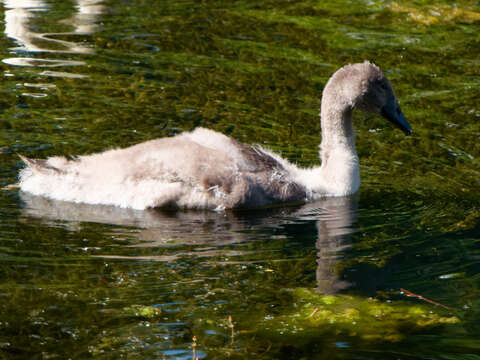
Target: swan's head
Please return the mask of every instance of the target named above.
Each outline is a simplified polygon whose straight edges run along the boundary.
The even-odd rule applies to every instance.
[[[372,63],[366,61],[363,63],[359,63],[345,66],[337,71],[332,77],[332,82],[335,83],[336,93],[345,99],[349,107],[356,108],[367,112],[379,114],[397,126],[408,135],[412,131],[401,110],[397,100],[392,86],[380,69]]]

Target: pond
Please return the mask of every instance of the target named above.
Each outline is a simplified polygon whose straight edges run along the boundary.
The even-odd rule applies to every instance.
[[[480,359],[480,8],[477,1],[298,1],[66,0],[2,0],[2,8],[0,132],[0,359],[245,359]],[[260,144],[303,166],[318,166],[318,145],[321,139],[319,117],[322,90],[331,74],[342,65],[370,59],[384,70],[394,87],[414,134],[406,136],[378,116],[354,113],[362,182],[360,192],[352,197],[323,200],[303,205],[237,212],[135,210],[54,201],[20,192],[15,186],[22,163],[17,154],[34,158],[92,153],[191,130],[198,126],[214,129],[246,143]]]

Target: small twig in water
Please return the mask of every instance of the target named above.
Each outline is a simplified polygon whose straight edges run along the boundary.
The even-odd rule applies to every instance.
[[[99,276],[98,280],[105,285],[105,286],[110,287],[111,285],[106,279],[101,276]]]
[[[316,307],[312,312],[307,318],[311,318],[312,317],[319,311],[319,307]]]
[[[400,291],[409,297],[415,297],[419,299],[427,302],[432,304],[443,308],[452,311],[456,311],[456,309],[452,308],[437,302],[429,299],[417,294],[411,292],[405,289],[401,288]]]
[[[196,354],[197,338],[196,336],[193,336],[192,341],[193,339],[192,348],[192,360],[198,360],[199,358]]]
[[[19,189],[19,184],[11,184],[7,185],[5,187],[1,188],[1,190],[8,191]]]
[[[232,321],[232,316],[230,315],[229,314],[228,319],[229,326],[231,329],[231,344],[233,347],[234,339],[234,325]]]

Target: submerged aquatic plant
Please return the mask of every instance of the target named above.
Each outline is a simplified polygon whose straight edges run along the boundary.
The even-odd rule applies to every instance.
[[[408,19],[417,23],[428,26],[440,23],[452,22],[457,23],[472,23],[480,20],[480,12],[478,12],[460,8],[454,5],[449,5],[445,4],[441,5],[433,5],[433,4],[419,8],[411,6],[411,7],[396,2],[392,2],[387,8],[394,12],[401,13],[408,13]]]
[[[152,306],[142,305],[131,305],[123,309],[126,316],[127,315],[144,318],[154,318],[158,317],[161,313],[161,309]]]
[[[460,323],[460,319],[453,315],[443,315],[433,311],[432,306],[416,305],[403,301],[385,302],[372,298],[366,298],[348,295],[326,295],[318,294],[314,290],[303,288],[298,288],[291,291],[295,306],[292,312],[275,316],[270,316],[261,323],[259,332],[266,333],[268,337],[295,337],[302,342],[307,342],[322,335],[333,334],[340,336],[360,337],[360,339],[372,341],[395,342],[403,340],[409,334],[444,325]]]

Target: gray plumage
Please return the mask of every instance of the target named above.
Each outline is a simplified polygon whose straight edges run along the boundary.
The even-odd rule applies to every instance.
[[[391,86],[385,76],[375,65],[365,62],[344,67],[335,73],[326,85],[323,96],[321,113],[322,135],[321,153],[322,165],[316,168],[303,169],[297,167],[278,155],[260,147],[248,145],[211,130],[201,128],[172,137],[153,140],[123,149],[115,149],[101,153],[73,158],[53,157],[43,160],[33,160],[21,157],[27,166],[20,174],[20,187],[24,191],[58,200],[97,204],[113,205],[138,209],[172,206],[180,208],[217,209],[266,206],[273,203],[286,202],[301,202],[325,196],[344,196],[356,192],[360,183],[357,157],[354,140],[352,110],[356,108],[383,115],[407,132],[411,131],[401,112]]]

